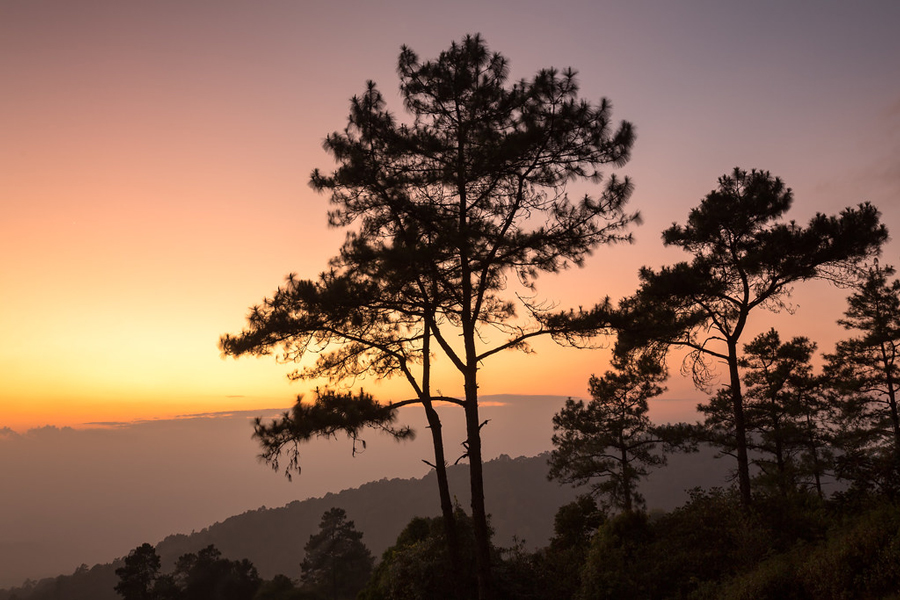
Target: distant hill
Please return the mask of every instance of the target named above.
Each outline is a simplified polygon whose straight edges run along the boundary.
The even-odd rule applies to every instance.
[[[213,544],[229,559],[249,559],[267,580],[279,572],[298,579],[304,544],[316,529],[323,513],[334,506],[342,507],[364,535],[363,540],[377,557],[392,544],[403,527],[415,516],[437,516],[440,512],[436,489],[436,477],[433,471],[421,479],[384,479],[323,497],[294,502],[279,508],[261,508],[232,517],[189,535],[170,535],[156,545],[165,569],[170,569],[179,556]],[[573,499],[581,491],[546,480],[547,453],[534,457],[513,459],[505,455],[484,464],[486,499],[497,546],[511,546],[515,537],[532,550],[546,545],[551,537],[556,510]],[[649,507],[670,510],[684,502],[686,488],[724,486],[730,462],[713,460],[709,451],[698,454],[672,456],[668,467],[657,472],[642,486]],[[118,562],[88,568],[84,566],[72,575],[45,579],[28,589],[0,591],[0,600],[41,600],[55,598],[70,600],[115,600],[119,598],[112,589],[116,582],[114,571]],[[458,465],[449,469],[451,490],[462,507],[469,508],[468,465]]]

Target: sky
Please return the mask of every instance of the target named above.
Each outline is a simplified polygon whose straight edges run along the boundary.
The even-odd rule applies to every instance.
[[[612,100],[614,119],[632,121],[638,133],[632,159],[615,173],[631,177],[636,187],[630,207],[641,212],[644,224],[634,228],[635,244],[598,249],[583,268],[538,280],[538,293],[563,307],[592,304],[609,294],[615,300],[635,290],[640,265],[661,266],[686,257],[661,245],[660,232],[686,216],[732,167],[769,169],[795,191],[795,204],[788,217],[804,222],[817,212],[832,214],[865,200],[877,205],[891,233],[900,226],[900,4],[893,1],[723,1],[719,0],[606,2],[362,2],[236,1],[2,0],[0,6],[0,374],[1,477],[38,468],[17,444],[37,434],[46,450],[79,473],[93,468],[89,457],[72,464],[59,430],[84,441],[123,431],[155,432],[161,461],[176,459],[168,446],[200,449],[188,433],[208,420],[179,416],[281,409],[317,384],[287,382],[288,367],[268,358],[222,359],[216,344],[220,335],[241,330],[248,308],[272,292],[289,272],[314,278],[336,252],[346,232],[327,228],[328,199],[307,186],[311,170],[333,166],[321,145],[325,135],[345,126],[350,98],[374,79],[395,111],[401,112],[394,66],[404,43],[428,60],[468,33],[481,33],[489,46],[509,58],[514,79],[550,66],[577,69],[583,97]],[[607,351],[562,349],[541,341],[533,354],[508,353],[489,359],[481,373],[482,394],[585,396],[588,376],[606,369]],[[837,325],[847,292],[819,282],[796,286],[792,314],[754,315],[752,333],[776,326],[784,338],[806,334],[826,352],[845,334]],[[659,419],[688,418],[699,396],[674,363],[668,393],[650,409]],[[365,381],[364,386],[387,400],[409,396],[404,383]],[[897,263],[897,243],[886,245],[882,262]],[[153,430],[153,422],[185,422],[184,428]],[[249,431],[222,435],[248,446]],[[18,507],[0,498],[0,514],[13,515]],[[444,393],[458,393],[459,382],[447,376]],[[110,483],[94,471],[99,486]]]

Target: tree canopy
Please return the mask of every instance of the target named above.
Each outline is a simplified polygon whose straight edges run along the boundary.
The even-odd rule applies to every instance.
[[[330,600],[338,600],[353,599],[366,583],[372,571],[374,559],[369,550],[362,541],[362,533],[356,530],[353,521],[347,519],[346,511],[336,507],[325,512],[322,517],[318,532],[311,535],[304,548],[305,556],[301,564],[303,586],[317,591]]]
[[[155,587],[160,574],[159,572],[161,564],[160,559],[154,547],[150,543],[145,543],[130,552],[124,559],[124,565],[115,570],[119,580],[115,587],[116,592],[125,600],[156,600],[159,596]]]
[[[718,186],[690,211],[686,225],[674,224],[663,232],[663,243],[680,247],[693,256],[690,262],[682,262],[656,270],[644,267],[640,272],[640,287],[634,296],[622,302],[629,326],[620,336],[619,343],[625,349],[648,345],[660,347],[683,346],[691,350],[685,365],[701,388],[711,382],[711,362],[720,361],[728,367],[728,380],[741,496],[746,505],[750,503],[750,479],[744,406],[739,369],[739,344],[753,310],[760,308],[776,310],[786,308],[793,284],[815,278],[852,282],[855,266],[878,253],[888,235],[874,206],[865,203],[834,216],[816,214],[805,227],[781,220],[792,204],[793,192],[778,178],[765,171],[735,169],[732,173],[719,178]]]
[[[608,371],[601,377],[592,376],[589,383],[592,399],[587,403],[569,398],[558,414],[553,417],[554,433],[552,440],[555,448],[551,454],[549,476],[562,482],[583,485],[589,484],[592,494],[603,496],[605,505],[626,511],[630,511],[643,505],[643,498],[637,489],[638,481],[649,473],[648,468],[666,463],[664,455],[654,451],[661,441],[648,417],[648,400],[663,393],[664,389],[660,384],[668,374],[648,355],[632,361],[622,359],[614,360],[615,370]]]
[[[629,180],[600,174],[602,165],[621,166],[629,159],[635,133],[630,123],[613,126],[609,101],[594,104],[580,98],[574,70],[541,69],[532,79],[510,82],[507,58],[491,51],[477,34],[454,43],[434,60],[423,61],[409,48],[403,47],[398,62],[401,98],[410,118],[402,123],[389,110],[376,84],[369,81],[363,94],[353,98],[346,128],[327,137],[324,146],[338,164],[332,173],[312,172],[312,187],[329,194],[333,207],[328,219],[332,226],[352,228],[339,255],[317,283],[289,284],[250,316],[250,327],[238,336],[223,336],[221,345],[226,354],[267,353],[279,345],[288,359],[300,358],[311,342],[336,346],[305,373],[343,378],[369,373],[381,376],[404,373],[428,412],[432,397],[428,383],[431,353],[438,349],[462,377],[467,435],[466,452],[471,468],[472,506],[480,596],[490,597],[490,555],[482,472],[481,427],[478,411],[478,370],[485,359],[506,349],[525,348],[532,337],[548,334],[565,335],[570,328],[555,325],[548,307],[535,299],[537,276],[580,264],[600,244],[630,240],[627,228],[638,217],[623,210],[633,188]],[[595,193],[572,199],[567,185],[581,180],[593,184]],[[337,314],[319,299],[337,284]],[[342,301],[342,286],[358,294],[351,303]],[[408,365],[419,363],[423,367],[417,382]],[[511,293],[511,285],[521,285],[524,293]]]
[[[864,279],[848,300],[848,307],[840,325],[858,334],[838,343],[833,354],[827,356],[826,374],[839,394],[839,412],[840,428],[838,443],[842,450],[840,466],[848,478],[865,487],[881,487],[900,494],[900,411],[897,406],[900,389],[900,281],[893,279],[894,268],[877,264],[868,270]]]

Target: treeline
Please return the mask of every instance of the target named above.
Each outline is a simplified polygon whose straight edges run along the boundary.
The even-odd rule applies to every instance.
[[[900,287],[892,268],[874,264],[859,272],[840,323],[849,333],[824,359],[820,370],[813,367],[816,344],[803,336],[784,341],[773,328],[758,335],[734,352],[737,378],[717,390],[705,380],[710,399],[699,406],[702,422],[658,426],[648,419],[648,401],[662,393],[667,374],[659,347],[648,343],[637,351],[617,352],[610,371],[590,379],[590,401],[569,400],[554,418],[554,449],[550,458],[550,478],[582,486],[588,493],[557,511],[554,535],[547,546],[535,552],[520,547],[492,548],[496,598],[756,600],[895,599],[900,597],[900,427],[897,403],[900,338]],[[478,586],[468,559],[463,570],[451,568],[438,527],[412,522],[385,555],[359,598],[473,598]],[[678,454],[711,445],[741,472],[740,445],[744,445],[749,486],[694,488],[687,503],[669,512],[647,511],[640,481]],[[692,364],[702,380],[707,364]],[[701,350],[687,360],[703,361]]]
[[[597,505],[591,496],[583,496],[557,510],[554,535],[548,546],[529,553],[520,544],[506,548],[492,547],[493,569],[497,576],[497,597],[508,600],[558,598],[593,599],[792,600],[896,598],[900,581],[900,506],[874,497],[864,504],[852,505],[823,501],[814,495],[760,497],[749,512],[741,506],[739,492],[719,489],[693,491],[690,502],[671,512],[626,511],[612,516]],[[441,519],[417,517],[410,521],[373,569],[374,559],[343,509],[334,508],[323,514],[319,529],[307,542],[299,580],[280,575],[263,582],[248,561],[223,560],[213,546],[179,559],[172,574],[162,574],[153,547],[147,544],[135,549],[116,572],[120,580],[115,588],[124,600],[377,600],[412,599],[448,600],[473,597],[476,592],[474,536],[470,517],[457,507],[464,560],[462,569],[455,568],[449,560]]]
[[[784,341],[774,328],[758,335],[744,345],[735,362],[740,374],[735,380],[742,403],[734,405],[734,385],[723,386],[697,407],[704,420],[695,424],[655,425],[648,419],[648,401],[664,392],[665,368],[652,352],[621,354],[613,360],[613,369],[590,380],[591,401],[569,401],[554,418],[554,450],[551,457],[551,477],[578,485],[589,485],[592,493],[613,509],[627,512],[644,505],[637,484],[653,468],[663,467],[670,452],[696,450],[698,444],[709,444],[722,454],[737,458],[740,446],[747,450],[747,463],[756,468],[747,493],[740,491],[745,507],[753,495],[787,497],[808,492],[823,500],[827,495],[826,482],[837,482],[841,490],[835,497],[847,501],[878,496],[895,501],[900,493],[900,416],[897,398],[900,386],[900,281],[892,280],[893,268],[876,265],[868,269],[848,300],[848,308],[840,322],[852,335],[836,344],[835,351],[824,355],[824,365],[818,374],[812,364],[817,344],[803,336]],[[740,408],[741,428],[737,427],[736,408]]]
[[[588,487],[592,495],[558,513],[556,537],[543,553],[520,555],[514,565],[526,565],[518,580],[537,573],[516,597],[749,599],[898,598],[900,585],[900,420],[897,403],[900,344],[900,284],[891,268],[875,263],[842,280],[852,288],[841,324],[848,332],[817,372],[812,363],[817,344],[803,336],[784,341],[774,328],[723,354],[716,354],[704,344],[711,328],[736,342],[734,303],[716,313],[714,295],[669,301],[692,307],[666,324],[662,319],[637,347],[627,335],[617,346],[611,371],[590,380],[591,401],[569,401],[555,418],[550,477]],[[665,515],[648,515],[637,483],[654,468],[663,468],[671,452],[692,451],[705,444],[732,458],[739,485],[729,490],[697,488],[686,505]],[[686,361],[710,399],[699,406],[702,422],[657,427],[647,419],[648,401],[663,392],[665,350],[674,344],[695,349]],[[707,354],[733,367],[729,383],[715,390],[709,378]],[[568,510],[569,523],[582,524],[585,536],[566,536],[560,519]],[[644,285],[630,302],[645,303],[655,275],[643,273]],[[772,275],[741,271],[743,285],[757,293],[766,287],[747,283]],[[694,242],[698,260],[709,261],[714,252]],[[706,204],[691,215],[696,227]],[[719,277],[731,258],[720,257]],[[677,319],[692,319],[668,330]]]

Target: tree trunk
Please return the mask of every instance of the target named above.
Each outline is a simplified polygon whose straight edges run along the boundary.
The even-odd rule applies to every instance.
[[[817,440],[813,433],[814,427],[811,416],[808,411],[806,415],[808,436],[807,441],[808,447],[812,460],[814,480],[817,494],[820,499],[824,498],[821,481],[821,470],[817,447]]]
[[[751,496],[748,449],[747,437],[740,378],[738,367],[737,344],[729,340],[728,345],[728,361],[735,432],[735,442],[738,466],[738,472],[739,488],[741,503],[744,508],[749,508],[752,500]]]
[[[477,388],[477,364],[468,366],[465,375],[467,446],[470,469],[471,503],[475,543],[476,575],[479,600],[489,600],[493,598],[491,566],[490,539],[484,497],[482,450],[481,446]]]
[[[447,465],[443,447],[442,428],[440,418],[431,401],[430,378],[430,361],[431,329],[434,325],[434,311],[429,306],[426,310],[426,325],[423,340],[423,349],[422,400],[430,430],[432,435],[435,462],[434,466],[438,483],[440,500],[444,529],[453,576],[453,596],[460,600],[464,600],[459,585],[463,572],[463,564],[455,518],[454,509],[451,497],[447,472]]]
[[[778,481],[779,493],[783,497],[787,496],[788,489],[787,470],[786,462],[784,456],[782,434],[777,417],[773,421],[773,435],[775,443],[775,451],[776,463],[778,474]]]
[[[623,487],[623,507],[626,512],[632,512],[632,500],[630,486],[630,482],[628,476],[628,461],[627,452],[624,446],[624,442],[620,442],[623,444],[621,450],[622,485]]]
[[[439,416],[429,400],[424,403],[429,426],[431,430],[434,448],[435,460],[434,464],[438,483],[441,508],[445,534],[453,576],[454,596],[462,600],[462,596],[458,585],[464,573],[463,564],[455,518],[454,509],[450,492],[447,471],[447,466],[443,448],[442,427]]]

